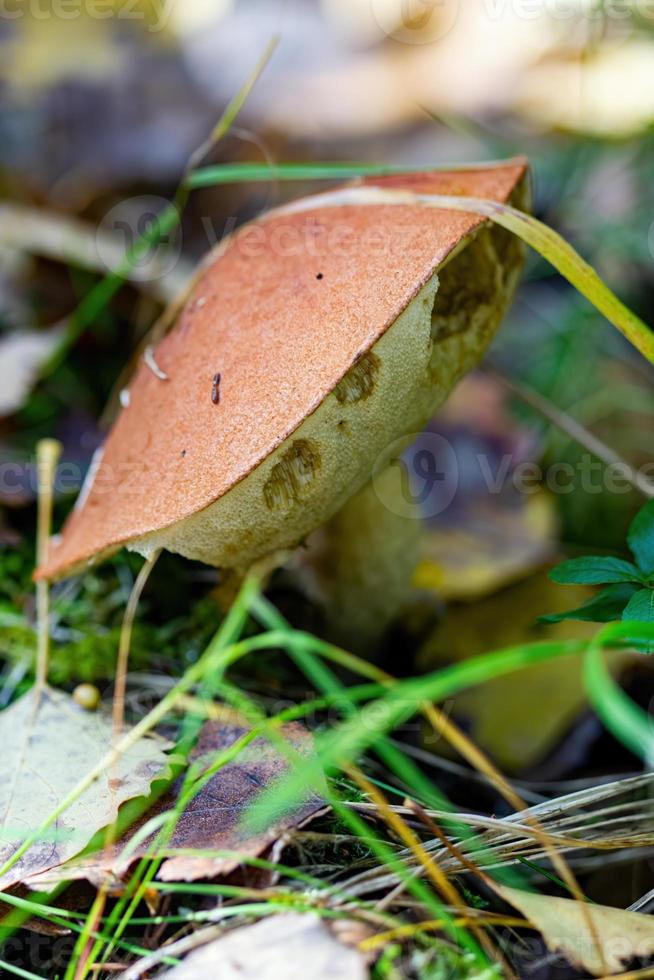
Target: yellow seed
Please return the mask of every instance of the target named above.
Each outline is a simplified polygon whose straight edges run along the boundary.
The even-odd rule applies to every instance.
[[[100,703],[100,692],[96,686],[88,683],[82,683],[76,687],[73,693],[73,699],[79,706],[88,711],[95,711],[98,707]]]

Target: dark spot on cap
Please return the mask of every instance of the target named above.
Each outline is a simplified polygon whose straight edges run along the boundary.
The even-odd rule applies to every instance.
[[[323,279],[323,274],[324,273],[320,272],[316,274],[316,279],[321,280]]]
[[[372,351],[368,351],[360,357],[334,389],[334,394],[340,404],[353,404],[369,397],[375,389],[377,378],[381,365],[379,357]]]
[[[263,489],[264,500],[268,509],[273,510],[280,508],[287,509],[300,502],[307,486],[312,482],[321,466],[321,458],[318,445],[310,440],[298,439],[293,442],[272,469]]]
[[[187,453],[187,450],[183,449],[180,454],[183,457],[185,457]]]

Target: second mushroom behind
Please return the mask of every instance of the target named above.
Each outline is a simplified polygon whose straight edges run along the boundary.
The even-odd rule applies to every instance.
[[[312,558],[298,562],[309,591],[323,603],[333,619],[349,619],[354,637],[374,636],[397,613],[410,594],[410,574],[419,556],[419,520],[389,502],[401,489],[396,461],[399,449],[424,427],[460,378],[479,362],[512,299],[522,267],[523,248],[509,233],[470,213],[421,207],[416,204],[347,204],[322,208],[318,200],[302,208],[275,212],[244,227],[209,256],[174,324],[153,353],[160,375],[143,362],[130,385],[130,398],[117,419],[74,510],[38,576],[55,578],[76,572],[125,546],[146,556],[161,548],[207,563],[239,577],[257,562],[282,563],[304,541]],[[527,165],[522,160],[481,168],[375,179],[373,185],[422,193],[485,198],[527,206]]]

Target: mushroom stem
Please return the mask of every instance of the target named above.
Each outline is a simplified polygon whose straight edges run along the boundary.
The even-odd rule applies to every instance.
[[[390,466],[349,500],[335,516],[309,537],[305,547],[296,553],[294,570],[305,592],[324,609],[329,637],[349,648],[370,653],[389,627],[411,603],[415,596],[412,577],[421,555],[421,521],[418,509],[401,497],[401,483]]]

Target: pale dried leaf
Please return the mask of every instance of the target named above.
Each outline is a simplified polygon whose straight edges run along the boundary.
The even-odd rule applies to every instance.
[[[238,929],[190,954],[181,965],[163,975],[170,980],[203,980],[207,977],[219,977],[223,980],[307,980],[330,980],[336,976],[341,980],[363,980],[367,975],[364,958],[357,951],[341,944],[317,914],[290,914],[274,916],[247,927]]]
[[[25,839],[35,832],[84,777],[100,763],[111,745],[112,721],[101,713],[86,712],[64,693],[48,688],[39,696],[34,690],[0,713],[0,741],[3,751],[3,769],[0,778],[0,867],[7,862]],[[30,876],[58,866],[80,852],[97,832],[114,820],[121,804],[130,799],[148,795],[154,779],[165,774],[168,764],[164,749],[168,745],[163,740],[152,737],[140,740],[78,798],[49,829],[0,879],[0,888],[5,888]]]
[[[526,892],[506,887],[497,887],[499,894],[509,903],[521,912],[541,933],[549,949],[564,954],[571,964],[596,976],[619,973],[628,961],[654,956],[654,918],[647,915],[599,905],[581,903],[574,900]],[[592,934],[590,920],[601,943],[601,951]]]

